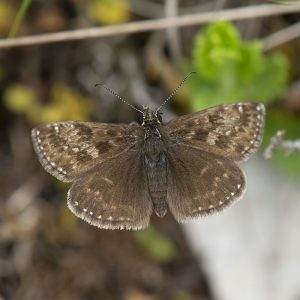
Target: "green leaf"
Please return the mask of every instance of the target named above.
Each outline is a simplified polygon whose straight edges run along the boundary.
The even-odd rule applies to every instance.
[[[287,61],[284,56],[277,54],[271,56],[264,61],[264,69],[254,78],[252,86],[248,85],[247,90],[248,95],[249,95],[247,99],[253,99],[256,101],[262,102],[266,104],[275,98],[277,98],[283,95],[286,89],[287,84],[288,70],[288,65]]]
[[[222,103],[236,102],[245,100],[258,101],[266,103],[273,101],[273,99],[282,95],[286,89],[287,77],[287,61],[283,56],[278,54],[267,56],[263,54],[261,43],[257,41],[242,41],[234,26],[228,22],[217,22],[212,24],[197,34],[195,41],[192,60],[186,63],[185,70],[196,70],[199,75],[193,77],[188,85],[191,97],[191,109],[197,110]]]
[[[207,80],[211,80],[215,79],[218,74],[223,71],[224,67],[233,62],[239,60],[239,54],[236,50],[239,46],[240,42],[239,37],[236,30],[231,26],[227,23],[223,22],[217,22],[207,28],[202,32],[196,36],[194,49],[193,54],[193,59],[195,68],[199,74],[200,74]]]

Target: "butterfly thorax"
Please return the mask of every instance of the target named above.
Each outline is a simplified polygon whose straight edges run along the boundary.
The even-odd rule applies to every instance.
[[[148,181],[149,191],[151,198],[153,202],[155,212],[158,216],[162,217],[166,214],[167,210],[167,188],[166,190],[167,182],[167,170],[166,159],[163,140],[160,131],[160,122],[157,117],[153,112],[149,111],[148,119],[144,117],[144,121],[142,125],[144,130],[143,151],[143,158]]]

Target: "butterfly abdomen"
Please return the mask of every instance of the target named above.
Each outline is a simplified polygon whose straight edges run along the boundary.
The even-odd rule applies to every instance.
[[[163,217],[167,211],[167,201],[166,203],[167,195],[167,172],[166,157],[164,151],[163,143],[160,137],[159,133],[157,129],[152,127],[147,129],[145,135],[143,151],[145,168],[147,176],[149,192],[154,206],[154,211],[159,217]]]

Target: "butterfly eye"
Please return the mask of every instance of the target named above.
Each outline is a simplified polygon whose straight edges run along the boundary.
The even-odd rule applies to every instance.
[[[161,121],[162,123],[162,118],[163,112],[157,112],[157,117],[160,123]]]
[[[139,124],[142,124],[144,119],[144,115],[138,114],[137,113],[136,119]]]

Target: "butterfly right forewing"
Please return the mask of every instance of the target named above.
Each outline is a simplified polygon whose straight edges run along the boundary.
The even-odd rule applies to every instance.
[[[164,125],[165,129],[168,133],[168,138],[181,144],[231,159],[237,162],[246,161],[251,154],[257,150],[261,142],[263,134],[265,109],[262,104],[250,103],[240,103],[228,105],[220,105],[201,111],[172,119],[171,121]]]

